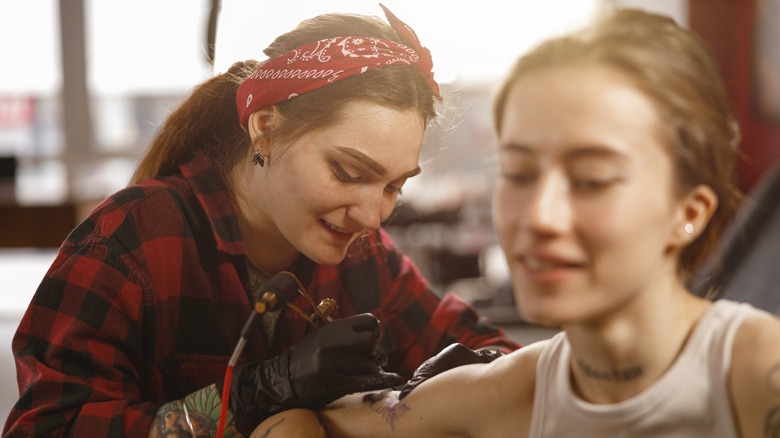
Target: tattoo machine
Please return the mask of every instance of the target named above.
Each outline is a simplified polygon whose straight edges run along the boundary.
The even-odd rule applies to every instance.
[[[266,285],[261,289],[255,302],[254,309],[242,328],[239,340],[229,360],[222,389],[222,402],[216,437],[222,438],[224,433],[226,411],[229,404],[229,398],[232,374],[234,368],[246,344],[249,333],[252,328],[257,317],[269,311],[275,311],[286,305],[301,315],[310,323],[316,327],[321,327],[328,321],[332,320],[331,316],[338,308],[336,301],[329,298],[323,299],[319,305],[315,305],[312,299],[295,275],[287,271],[281,271],[270,279]],[[310,316],[289,302],[295,298],[296,293],[303,295],[314,311]]]

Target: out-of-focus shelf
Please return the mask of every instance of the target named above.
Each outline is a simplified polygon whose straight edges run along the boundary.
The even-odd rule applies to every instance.
[[[14,205],[15,204],[0,204],[0,248],[58,248],[70,232],[76,226],[77,214],[76,206],[69,204],[61,205],[27,206]]]

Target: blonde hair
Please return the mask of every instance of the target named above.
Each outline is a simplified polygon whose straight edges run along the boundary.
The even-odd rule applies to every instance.
[[[503,119],[507,96],[516,81],[528,73],[554,67],[588,63],[604,65],[622,73],[653,100],[668,133],[668,150],[674,162],[678,191],[682,193],[700,184],[710,186],[718,196],[718,206],[707,227],[696,240],[682,251],[678,268],[683,278],[689,279],[718,244],[741,199],[735,176],[739,138],[738,127],[732,115],[723,82],[715,59],[707,46],[696,34],[679,26],[668,17],[633,9],[617,9],[603,16],[592,25],[578,32],[546,41],[519,59],[504,81],[495,98],[493,111],[496,132],[500,132],[504,123],[512,123]]]

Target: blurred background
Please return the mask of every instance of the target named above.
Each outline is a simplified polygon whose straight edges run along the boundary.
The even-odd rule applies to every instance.
[[[276,36],[315,14],[338,11],[382,15],[377,0],[307,0],[275,2],[256,0],[35,0],[26,2],[0,1],[0,193],[0,374],[0,417],[4,418],[17,397],[10,341],[25,308],[66,234],[102,199],[125,186],[160,123],[194,85],[241,59],[263,59],[262,50]],[[385,0],[384,4],[414,29],[433,55],[436,74],[446,101],[439,124],[428,132],[422,156],[423,174],[406,184],[403,203],[386,227],[439,290],[458,293],[523,343],[550,336],[555,330],[527,325],[515,309],[502,256],[491,228],[491,194],[495,173],[495,144],[490,113],[493,90],[514,59],[544,38],[582,26],[604,7],[632,6],[668,14],[700,34],[711,45],[721,66],[743,136],[740,180],[748,192],[780,156],[780,0],[513,0],[449,1]]]

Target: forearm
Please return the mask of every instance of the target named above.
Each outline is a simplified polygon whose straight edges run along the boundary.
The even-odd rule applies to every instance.
[[[151,438],[164,437],[188,437],[215,436],[221,409],[221,395],[216,385],[210,385],[193,393],[180,400],[176,400],[160,407],[157,412],[149,434]],[[235,428],[232,412],[228,409],[225,424],[225,437],[243,437]]]
[[[315,411],[300,409],[292,409],[277,414],[269,418],[259,425],[251,434],[249,438],[329,438]]]

